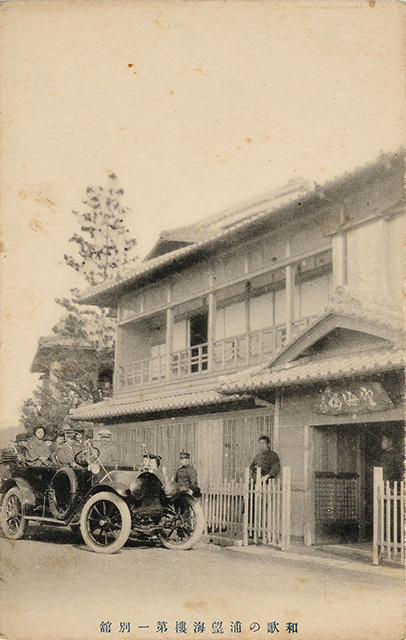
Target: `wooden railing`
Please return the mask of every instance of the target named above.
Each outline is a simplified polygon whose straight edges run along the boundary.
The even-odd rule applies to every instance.
[[[196,373],[200,373],[208,370],[208,343],[197,345],[186,349],[172,353],[171,372],[171,377],[176,378],[185,377]]]
[[[170,371],[166,372],[166,355],[153,358],[139,360],[119,367],[117,379],[118,390],[136,388],[156,384],[166,380],[168,375],[173,379],[183,378],[200,373],[209,372],[211,363],[214,371],[223,371],[229,369],[234,369],[263,362],[277,354],[286,345],[286,324],[276,326],[217,341],[213,345],[212,364],[209,360],[209,344],[205,343],[174,352],[170,357]],[[314,316],[303,320],[295,321],[292,326],[292,335],[296,335],[314,321]]]
[[[374,467],[373,527],[373,564],[378,565],[383,558],[390,560],[397,560],[405,564],[405,501],[404,481],[389,481],[383,479],[383,469],[380,467]]]
[[[286,342],[286,325],[279,325],[281,326],[268,328],[247,334],[245,334],[215,342],[213,350],[213,365],[215,370],[224,370],[230,368],[237,368],[241,366],[259,363],[282,349]]]
[[[157,384],[166,379],[166,356],[158,356],[158,357],[141,360],[119,367],[118,378],[117,382],[119,390],[126,388],[137,388],[153,384]]]
[[[260,469],[257,469],[257,474],[255,478],[250,478],[249,469],[246,468],[243,482],[224,481],[218,485],[209,487],[203,491],[202,504],[206,519],[206,533],[209,535],[240,539],[245,547],[251,542],[255,544],[269,544],[287,550],[290,545],[290,468],[283,468],[281,478],[271,479],[266,483],[261,483]]]

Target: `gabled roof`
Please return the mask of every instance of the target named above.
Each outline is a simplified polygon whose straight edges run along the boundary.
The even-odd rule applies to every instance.
[[[375,161],[322,185],[315,185],[310,189],[302,183],[292,182],[278,192],[271,193],[208,218],[198,224],[179,228],[171,232],[163,232],[161,238],[150,253],[147,260],[135,270],[129,272],[118,279],[110,280],[83,293],[81,299],[82,303],[104,306],[114,306],[121,295],[134,288],[167,275],[169,267],[176,268],[196,260],[212,251],[229,246],[244,232],[258,230],[259,226],[271,221],[276,225],[289,211],[293,217],[304,213],[306,204],[315,202],[320,204],[328,197],[343,188],[351,190],[359,182],[367,182],[386,171],[393,170],[400,170],[403,178],[404,151],[401,149],[394,153],[383,154]],[[167,243],[166,249],[161,243]],[[167,249],[171,252],[163,253]]]
[[[286,386],[307,384],[318,381],[343,378],[377,372],[404,369],[406,362],[405,336],[402,317],[381,303],[378,309],[366,308],[352,298],[341,291],[329,310],[296,337],[266,365],[259,366],[236,375],[233,379],[223,383],[220,390],[224,393],[246,393]]]
[[[57,335],[45,336],[39,338],[37,348],[30,369],[31,373],[46,373],[49,369],[52,363],[56,358],[56,354],[65,351],[69,350],[73,351],[74,349],[88,352],[95,351],[95,346],[90,343],[86,343],[66,337],[62,337]],[[114,347],[110,348],[106,347],[103,351],[106,355],[110,353],[112,357],[114,353]]]
[[[273,208],[281,206],[294,198],[303,197],[311,191],[310,185],[299,178],[294,178],[282,187],[240,204],[238,207],[231,207],[193,224],[179,227],[175,229],[162,231],[156,244],[146,258],[148,260],[169,251],[169,247],[173,244],[174,249],[179,248],[176,244],[184,243],[184,245],[209,241],[217,231],[232,229],[237,225],[249,219],[254,215],[263,211],[264,206],[268,209],[271,204]]]
[[[378,347],[374,349],[365,349],[357,352],[351,351],[344,353],[315,358],[309,357],[295,361],[254,372],[246,371],[232,381],[223,385],[221,389],[222,393],[233,394],[239,393],[248,394],[277,388],[312,384],[326,381],[374,374],[374,373],[404,369],[406,365],[406,349],[399,349]]]
[[[402,316],[397,309],[382,301],[369,300],[369,306],[364,306],[359,299],[352,297],[346,291],[344,287],[339,287],[332,301],[331,305],[321,317],[316,320],[293,340],[269,362],[268,367],[289,363],[301,356],[308,354],[310,350],[314,352],[323,339],[334,331],[341,330],[367,336],[401,347],[405,345],[404,321]]]

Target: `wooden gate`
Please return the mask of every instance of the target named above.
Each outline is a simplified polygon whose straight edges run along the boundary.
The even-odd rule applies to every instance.
[[[225,481],[218,485],[209,487],[203,491],[202,504],[206,520],[206,533],[241,540],[244,546],[248,545],[251,540],[253,544],[265,543],[287,550],[290,544],[290,468],[283,468],[281,478],[271,479],[265,484],[261,483],[260,469],[257,469],[257,476],[253,480],[249,475],[249,469],[246,468],[243,482]]]
[[[404,564],[405,562],[405,528],[404,481],[385,481],[383,478],[383,469],[375,466],[374,471],[373,525],[373,564],[378,565],[383,557],[389,560],[398,560]]]

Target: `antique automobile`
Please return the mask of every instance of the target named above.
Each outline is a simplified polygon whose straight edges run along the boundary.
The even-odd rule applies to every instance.
[[[157,538],[163,546],[169,549],[189,549],[199,540],[204,528],[204,518],[202,509],[196,497],[176,486],[165,487],[156,474],[148,470],[129,467],[106,468],[101,463],[97,451],[89,442],[85,449],[76,455],[76,466],[27,466],[15,459],[7,461],[9,471],[0,486],[2,503],[1,524],[4,535],[8,538],[16,540],[24,537],[29,521],[48,525],[67,526],[80,533],[87,546],[97,553],[115,553],[130,539],[148,539]]]

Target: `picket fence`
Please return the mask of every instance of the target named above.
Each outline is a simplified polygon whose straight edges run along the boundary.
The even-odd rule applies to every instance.
[[[373,564],[378,565],[383,558],[390,560],[398,560],[405,565],[405,506],[404,501],[405,497],[404,486],[404,481],[388,481],[383,479],[383,469],[375,466],[374,471],[373,526]]]
[[[202,505],[206,520],[206,534],[231,539],[240,540],[245,547],[251,542],[255,544],[269,544],[287,550],[290,544],[290,468],[284,467],[280,478],[271,479],[266,483],[261,483],[260,469],[257,469],[257,474],[255,478],[250,478],[249,468],[245,469],[243,481],[224,481],[214,486],[208,486],[202,493]]]

